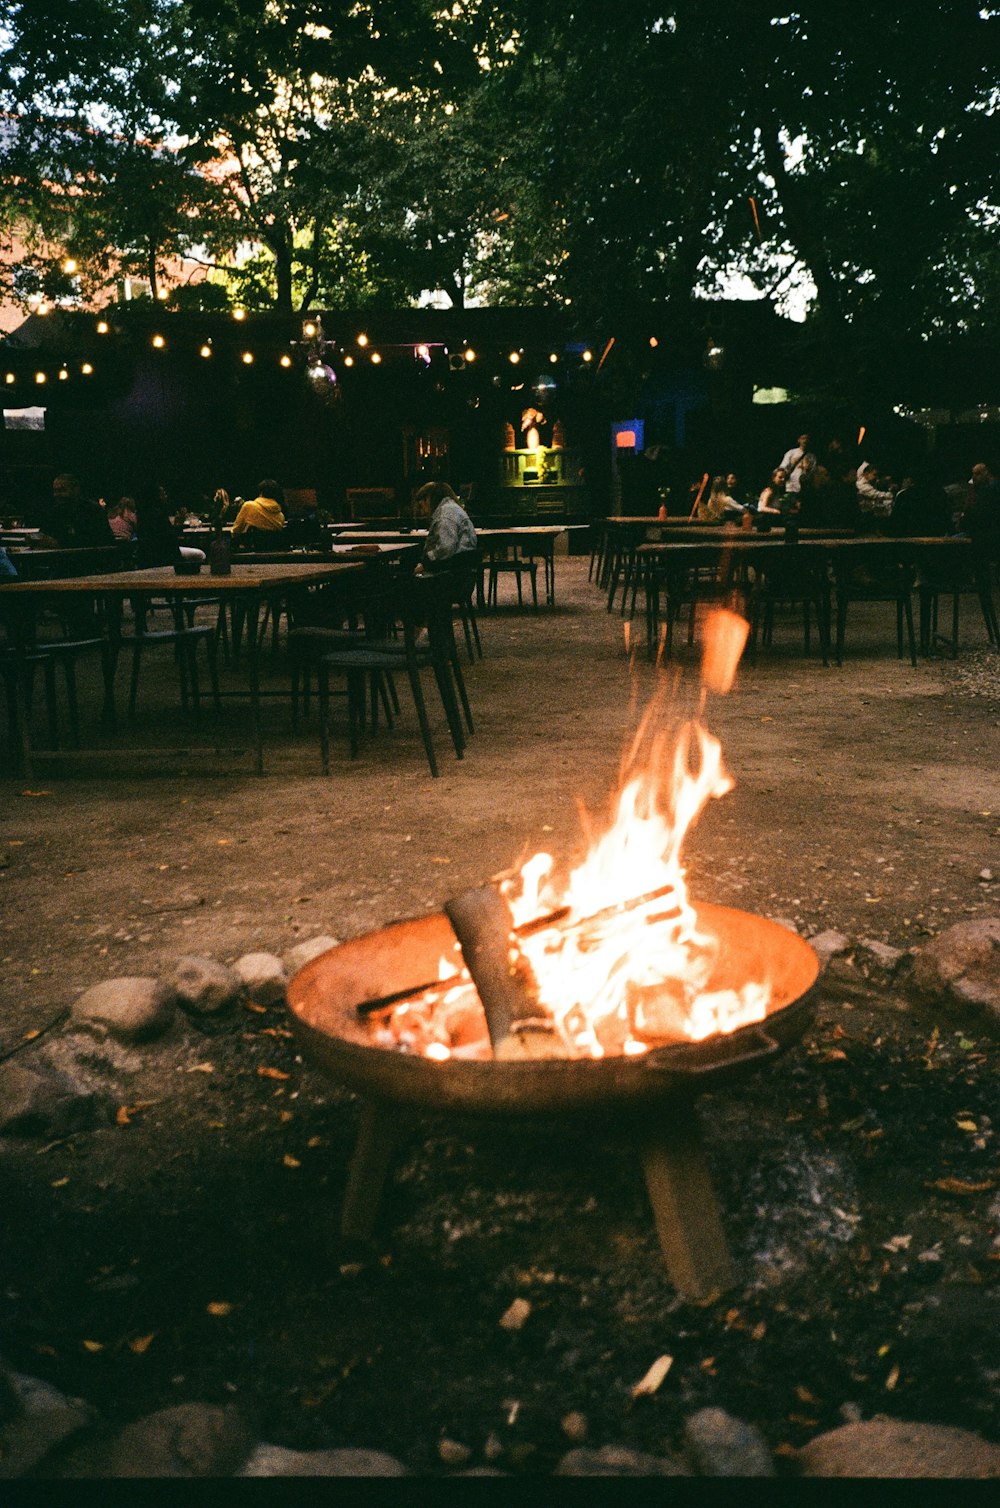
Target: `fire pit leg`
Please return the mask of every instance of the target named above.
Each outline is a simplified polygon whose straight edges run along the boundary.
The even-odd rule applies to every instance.
[[[695,1105],[691,1105],[643,1141],[641,1149],[645,1176],[661,1248],[672,1282],[683,1297],[694,1300],[708,1300],[734,1284],[735,1274],[705,1156]]]
[[[380,1103],[363,1104],[356,1145],[350,1162],[341,1215],[341,1235],[346,1240],[368,1241],[373,1236],[391,1156],[399,1140],[398,1116],[391,1108]]]

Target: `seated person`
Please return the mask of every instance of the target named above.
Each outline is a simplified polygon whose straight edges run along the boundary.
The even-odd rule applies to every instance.
[[[105,511],[99,504],[83,496],[78,478],[71,474],[60,474],[53,479],[51,502],[36,505],[33,521],[42,531],[36,542],[41,548],[88,548],[114,545],[115,537],[111,530]]]
[[[888,518],[892,511],[894,496],[894,492],[879,487],[879,476],[876,468],[872,463],[862,462],[858,469],[856,483],[857,504],[860,511],[867,521],[878,518]]]
[[[136,495],[136,564],[139,569],[176,565],[182,559],[179,541],[180,531],[172,520],[169,501],[163,487],[152,485],[138,489]]]
[[[285,529],[286,521],[281,505],[282,493],[279,484],[273,480],[263,480],[258,487],[258,497],[243,503],[233,523],[232,532],[234,542],[251,546],[261,543],[277,546],[277,536]]]
[[[135,499],[124,495],[115,503],[108,503],[106,511],[107,520],[116,541],[129,542],[134,538],[137,518],[135,510]]]
[[[782,512],[782,503],[786,496],[786,476],[784,470],[778,466],[773,472],[769,481],[762,490],[759,496],[757,507],[758,513],[778,515]]]
[[[419,505],[429,504],[433,508],[427,537],[416,571],[429,572],[474,563],[477,557],[478,544],[474,525],[450,485],[443,482],[433,481],[426,484],[418,490],[414,501]]]
[[[696,516],[699,522],[712,523],[720,522],[726,517],[740,517],[747,509],[727,492],[725,476],[719,475],[714,478],[708,498],[699,503]]]
[[[942,487],[934,482],[925,471],[915,470],[913,475],[904,478],[896,494],[890,518],[891,533],[903,537],[941,537],[951,533],[952,525],[950,500]]]

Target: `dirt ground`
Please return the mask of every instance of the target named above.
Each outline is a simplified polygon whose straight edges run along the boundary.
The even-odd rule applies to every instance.
[[[558,1421],[574,1408],[590,1419],[590,1439],[663,1449],[693,1406],[715,1402],[754,1422],[777,1449],[838,1424],[844,1404],[1000,1434],[1000,1358],[968,1341],[999,1274],[994,1250],[996,1047],[911,1015],[889,991],[882,1000],[824,1001],[810,1037],[769,1074],[708,1101],[709,1148],[742,1288],[707,1309],[678,1303],[662,1269],[634,1155],[600,1136],[587,1150],[536,1126],[501,1135],[437,1121],[420,1126],[398,1168],[378,1252],[347,1252],[336,1239],[336,1213],[358,1113],[352,1097],[300,1062],[280,1008],[240,1016],[225,1032],[172,1039],[135,1078],[134,1100],[155,1101],[130,1120],[46,1147],[0,1142],[0,1355],[121,1419],[188,1398],[241,1403],[261,1437],[300,1448],[339,1443],[390,1449],[414,1470],[435,1470],[444,1435],[509,1471],[546,1471],[566,1444]],[[40,760],[31,781],[0,778],[0,1058],[58,1016],[83,988],[112,975],[155,975],[183,952],[231,960],[250,950],[278,952],[322,932],[343,939],[430,908],[543,846],[564,857],[579,846],[578,804],[604,811],[630,727],[656,686],[670,686],[673,715],[695,704],[697,656],[682,645],[666,671],[628,654],[622,618],[606,612],[582,558],[559,558],[556,610],[483,616],[484,660],[465,672],[477,730],[461,763],[435,721],[441,778],[430,779],[411,712],[351,762],[338,728],[331,776],[321,776],[315,718],[292,735],[286,702],[269,703],[265,777],[253,775],[246,712],[234,702],[196,728],[181,719],[166,664],[142,687],[140,749],[124,730],[95,753]],[[908,949],[957,920],[1000,911],[1000,679],[970,598],[959,660],[896,661],[891,605],[853,609],[842,669],[802,657],[798,622],[780,618],[773,643],[707,711],[737,786],[707,810],[686,847],[693,896]],[[663,1352],[676,1357],[670,1379],[650,1402],[632,1408],[630,1388]],[[518,1293],[533,1304],[523,1332],[499,1330],[499,1318]],[[927,1187],[949,1175],[983,1187],[963,1199]]]

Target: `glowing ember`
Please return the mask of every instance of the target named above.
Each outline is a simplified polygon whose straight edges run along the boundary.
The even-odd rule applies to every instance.
[[[551,855],[538,852],[500,886],[514,917],[511,965],[530,971],[540,1019],[552,1039],[545,1056],[594,1057],[641,1054],[667,1042],[697,1041],[765,1019],[771,993],[768,981],[750,980],[722,990],[709,987],[719,948],[714,936],[698,930],[696,913],[688,898],[680,852],[687,833],[709,800],[725,795],[734,785],[722,762],[721,744],[697,721],[687,722],[672,743],[664,733],[649,735],[650,713],[636,738],[609,826],[595,837],[583,861],[559,882]],[[373,1024],[376,1042],[443,1061],[449,1057],[493,1057],[478,993],[457,958],[440,960],[441,984],[399,1004]],[[746,636],[746,621],[721,611],[709,619],[701,683],[712,690],[728,691]]]

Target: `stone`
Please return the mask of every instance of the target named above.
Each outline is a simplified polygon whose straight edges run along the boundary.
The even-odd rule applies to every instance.
[[[447,1438],[442,1438],[438,1444],[438,1455],[443,1464],[449,1466],[458,1466],[465,1465],[471,1457],[472,1452],[469,1447],[460,1442]]]
[[[772,916],[769,919],[789,931],[798,934],[798,925],[794,920],[786,917]]]
[[[406,1468],[392,1456],[379,1451],[349,1448],[301,1452],[266,1443],[259,1443],[237,1474],[241,1477],[321,1477],[325,1476],[396,1477],[407,1475]]]
[[[649,1455],[623,1446],[610,1445],[596,1449],[580,1448],[572,1450],[562,1457],[555,1470],[555,1476],[679,1476],[688,1474],[679,1464],[668,1458]]]
[[[26,1476],[42,1463],[52,1450],[89,1425],[95,1416],[92,1410],[80,1400],[68,1398],[42,1380],[0,1369],[5,1404],[0,1432],[0,1480],[10,1480]]]
[[[288,976],[291,977],[312,960],[330,949],[339,945],[337,939],[326,935],[321,935],[295,945],[285,953],[283,960]]]
[[[35,1061],[31,1064],[14,1059],[0,1065],[0,1135],[59,1137],[89,1129],[110,1119],[113,1107],[111,1099],[93,1087]]]
[[[859,945],[862,965],[886,977],[892,977],[898,970],[906,955],[905,951],[877,940],[865,939]]]
[[[586,1415],[579,1411],[569,1411],[562,1419],[560,1425],[562,1432],[569,1440],[578,1445],[584,1441],[588,1433],[589,1423]]]
[[[917,952],[910,978],[911,987],[917,995],[925,1000],[944,1005],[964,1023],[1000,1035],[1000,917],[989,917],[955,924],[933,938]]]
[[[852,945],[849,939],[843,934],[833,930],[827,930],[814,936],[809,939],[810,944],[819,957],[821,966],[825,968],[834,958],[841,957],[849,953]]]
[[[142,1418],[123,1429],[98,1457],[91,1459],[86,1475],[119,1478],[149,1477],[166,1478],[199,1478],[233,1475],[246,1460],[253,1446],[253,1438],[243,1418],[233,1406],[222,1407],[192,1402],[164,1409]]]
[[[288,977],[281,959],[267,952],[256,952],[244,955],[237,959],[233,967],[243,984],[247,995],[258,1004],[266,1006],[284,1003]]]
[[[712,1477],[770,1477],[774,1475],[773,1458],[764,1438],[755,1427],[736,1418],[720,1408],[708,1407],[698,1411],[686,1420],[684,1430],[684,1444],[693,1461],[697,1474]]]
[[[174,992],[164,981],[153,978],[127,976],[103,981],[86,990],[73,1004],[70,1014],[72,1025],[106,1033],[125,1043],[142,1042],[160,1036],[171,1024],[174,1014]]]
[[[960,1428],[907,1422],[879,1416],[868,1421],[849,1424],[814,1438],[797,1453],[802,1474],[809,1477],[910,1478],[994,1478],[1000,1476],[1000,1447]]]
[[[234,970],[215,960],[193,955],[179,957],[166,978],[176,993],[178,1003],[190,1014],[197,1017],[216,1016],[235,1003],[243,993],[243,981]]]

